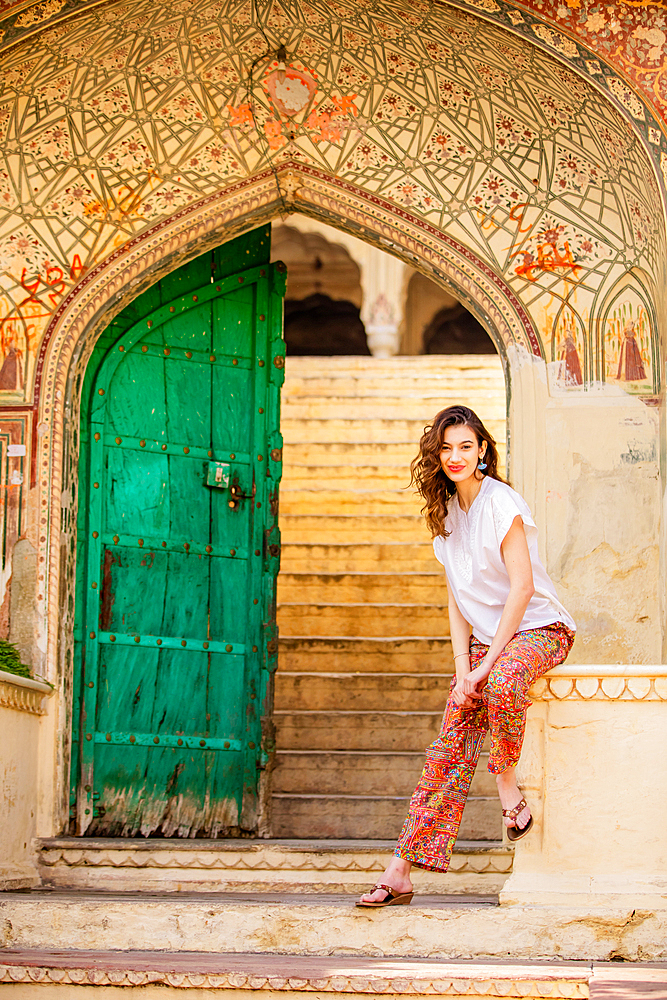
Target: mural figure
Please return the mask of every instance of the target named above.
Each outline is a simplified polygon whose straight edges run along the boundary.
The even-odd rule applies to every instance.
[[[8,347],[7,352],[0,371],[0,390],[13,391],[19,390],[23,387],[21,355],[14,345]]]
[[[608,316],[605,340],[606,378],[622,385],[628,392],[644,395],[654,392],[653,381],[651,322],[644,301],[634,289],[625,287],[622,300],[617,300]]]
[[[623,333],[623,340],[619,362],[617,379],[627,381],[644,381],[647,377],[640,350],[636,340],[635,322],[631,319],[627,321]]]
[[[561,387],[580,387],[583,383],[583,378],[581,358],[584,349],[577,317],[575,313],[569,309],[562,312],[554,325],[551,357],[556,363],[556,377]]]
[[[575,333],[573,325],[567,325],[565,336],[565,341],[561,349],[560,358],[559,378],[567,384],[579,386],[583,384],[583,380],[580,361],[575,340]]]

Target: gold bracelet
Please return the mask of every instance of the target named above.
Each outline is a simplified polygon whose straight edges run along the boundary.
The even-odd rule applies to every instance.
[[[460,654],[456,654],[454,655],[454,659],[458,658],[462,656],[468,656],[471,654],[467,653],[462,653]]]

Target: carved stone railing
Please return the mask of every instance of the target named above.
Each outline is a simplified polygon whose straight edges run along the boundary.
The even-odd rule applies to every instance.
[[[46,701],[54,689],[47,683],[0,670],[0,714],[2,718],[4,780],[0,797],[0,890],[12,890],[30,887],[39,883],[32,844],[36,825],[35,816],[38,791],[39,750],[41,719],[46,713]]]
[[[0,670],[0,706],[37,715],[46,715],[45,698],[53,692],[52,686],[43,681],[22,677],[9,672]]]
[[[667,701],[667,665],[651,666],[636,665],[570,666],[566,664],[553,670],[538,680],[531,690],[531,697],[544,701],[554,700],[652,701]]]

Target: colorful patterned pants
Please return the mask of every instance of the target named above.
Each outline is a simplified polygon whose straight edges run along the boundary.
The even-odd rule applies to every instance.
[[[542,675],[565,660],[574,640],[574,633],[561,623],[516,633],[496,661],[483,688],[481,701],[473,708],[463,708],[454,704],[450,692],[439,737],[426,749],[426,761],[421,778],[412,797],[408,814],[393,854],[425,869],[444,872],[448,869],[467,797],[485,736],[489,731],[491,744],[488,769],[493,774],[501,773],[519,761],[524,735],[527,709],[531,704],[527,696],[528,688]],[[471,670],[479,665],[489,648],[471,636],[470,647]]]

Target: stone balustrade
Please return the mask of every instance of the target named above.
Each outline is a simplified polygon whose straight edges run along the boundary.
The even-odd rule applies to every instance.
[[[551,671],[533,686],[523,755],[518,776],[536,820],[536,829],[516,846],[514,869],[501,894],[502,904],[551,904],[594,908],[625,907],[640,923],[653,911],[667,909],[667,708],[667,665],[564,665]]]

